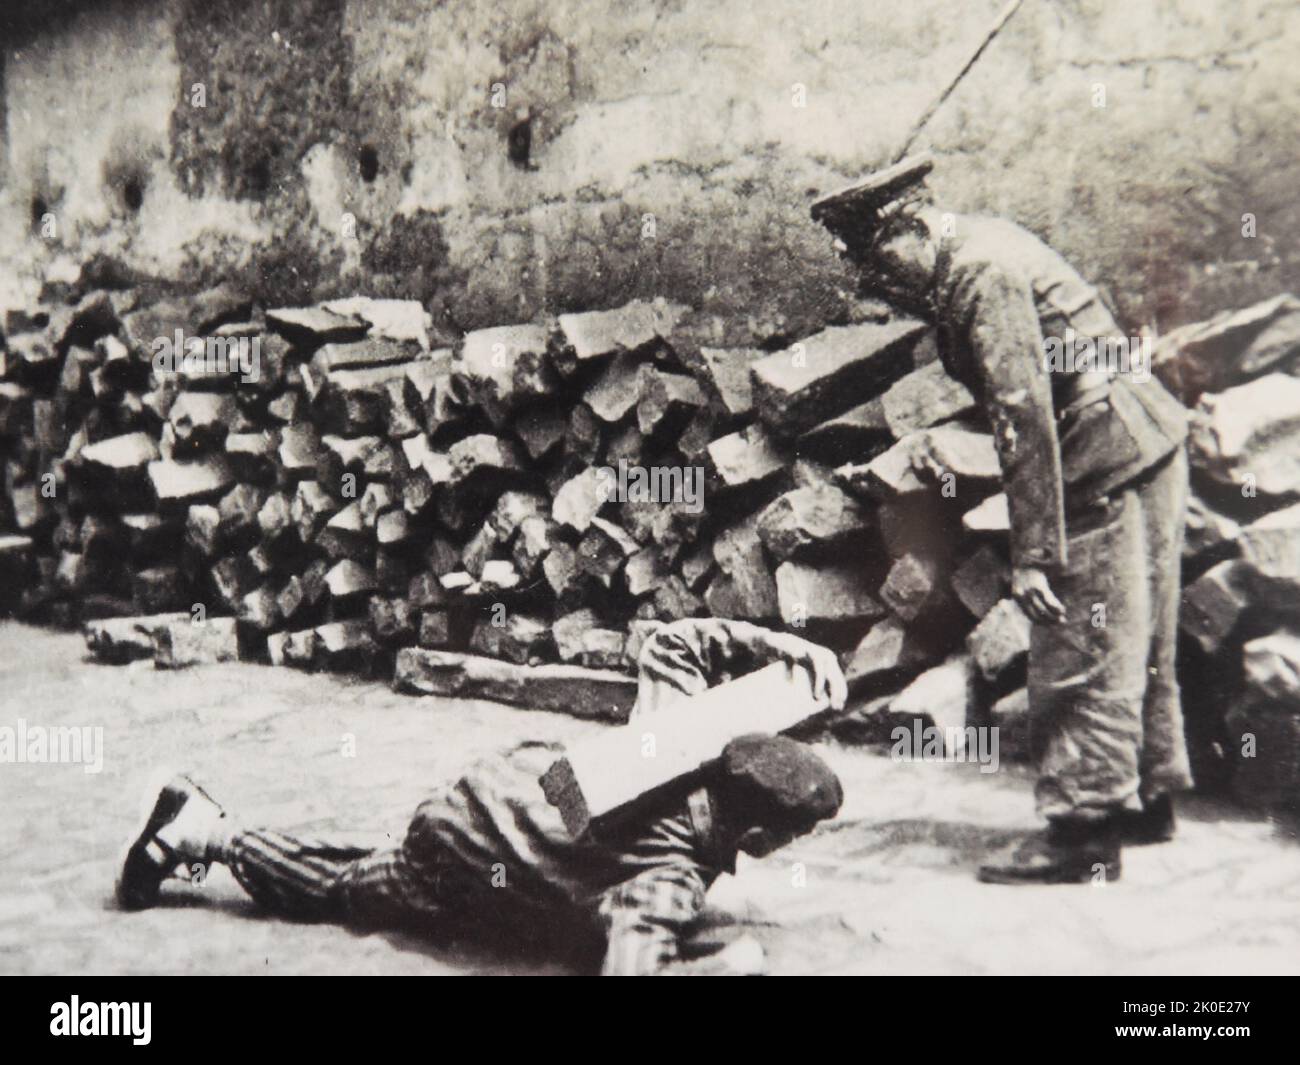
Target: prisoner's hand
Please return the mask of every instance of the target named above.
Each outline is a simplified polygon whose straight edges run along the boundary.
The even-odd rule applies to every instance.
[[[1012,595],[1030,620],[1037,623],[1058,624],[1066,620],[1065,608],[1053,591],[1046,575],[1042,570],[1034,567],[1015,567],[1012,576]]]
[[[847,684],[836,654],[826,647],[792,636],[786,636],[782,648],[782,657],[792,665],[802,666],[811,674],[813,697],[825,700],[831,710],[839,711],[843,708],[847,699]]]
[[[946,472],[946,467],[936,453],[932,439],[928,432],[918,433],[912,442],[910,452],[910,462],[913,471],[922,482],[939,482]]]

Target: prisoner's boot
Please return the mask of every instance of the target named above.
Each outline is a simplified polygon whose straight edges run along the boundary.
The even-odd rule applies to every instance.
[[[1176,830],[1176,821],[1173,801],[1171,795],[1165,794],[1154,798],[1140,810],[1123,810],[1118,815],[1118,827],[1122,844],[1127,845],[1143,845],[1167,842],[1174,837]]]
[[[198,861],[209,863],[220,853],[221,842],[229,833],[224,810],[187,776],[175,776],[162,786],[139,831],[132,839],[120,868],[116,889],[117,900],[122,908],[133,911],[156,905],[161,885],[181,864]]]
[[[1009,848],[979,868],[978,878],[983,882],[1002,884],[1058,884],[1089,883],[1118,880],[1121,873],[1119,833],[1112,818],[1092,821],[1074,820],[1053,820],[1045,831]]]

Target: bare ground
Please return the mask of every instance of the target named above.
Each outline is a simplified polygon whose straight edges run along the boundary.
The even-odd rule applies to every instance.
[[[160,765],[188,767],[247,822],[377,839],[400,832],[423,793],[476,758],[525,738],[570,739],[603,726],[486,703],[394,695],[384,685],[238,663],[167,674],[145,663],[115,668],[88,662],[80,637],[0,622],[0,724],[103,726],[105,757],[101,773],[73,765],[0,764],[0,973],[286,973],[413,974],[566,970],[560,963],[429,943],[409,935],[353,933],[336,927],[287,923],[260,916],[222,869],[201,888],[180,887],[155,911],[119,913],[110,901],[117,854],[138,814],[145,783]],[[822,752],[841,775],[848,797],[838,820],[762,862],[746,861],[710,892],[710,922],[750,930],[766,946],[771,970],[778,973],[1300,973],[1300,850],[1292,836],[1255,814],[1205,799],[1188,799],[1178,840],[1166,845],[1125,851],[1123,879],[1098,887],[1012,888],[981,885],[973,877],[981,854],[1034,824],[1030,774],[1020,767],[982,775],[974,765],[895,762],[879,753],[829,745]],[[344,755],[347,734],[355,737],[355,758]]]

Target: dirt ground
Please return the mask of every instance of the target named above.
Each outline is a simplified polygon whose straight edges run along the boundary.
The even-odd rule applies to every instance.
[[[200,888],[178,887],[158,909],[132,915],[115,910],[111,897],[117,855],[139,812],[144,785],[159,766],[186,767],[246,822],[377,839],[400,832],[422,793],[472,760],[525,738],[569,740],[603,726],[485,703],[394,695],[384,685],[238,663],[167,674],[146,663],[116,667],[87,662],[80,636],[0,622],[0,724],[102,726],[103,771],[88,774],[81,765],[0,764],[0,973],[417,974],[565,970],[544,960],[447,948],[404,935],[354,933],[335,927],[286,923],[261,917],[222,869]],[[879,752],[828,745],[822,751],[845,783],[846,803],[837,820],[762,862],[743,860],[735,877],[723,877],[709,894],[711,924],[747,927],[764,945],[774,973],[1142,973],[1300,973],[1300,849],[1293,837],[1256,815],[1204,799],[1184,802],[1181,835],[1172,844],[1125,851],[1123,879],[1105,886],[1014,888],[980,885],[973,876],[981,854],[1034,824],[1029,773],[1013,766],[982,775],[974,765],[894,761]]]

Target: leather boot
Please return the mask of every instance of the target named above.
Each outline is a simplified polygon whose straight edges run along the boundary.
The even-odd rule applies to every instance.
[[[1124,845],[1143,845],[1167,842],[1174,837],[1176,830],[1176,821],[1173,801],[1171,795],[1165,794],[1156,797],[1146,804],[1142,810],[1123,810],[1118,816],[1118,825],[1121,841]]]

